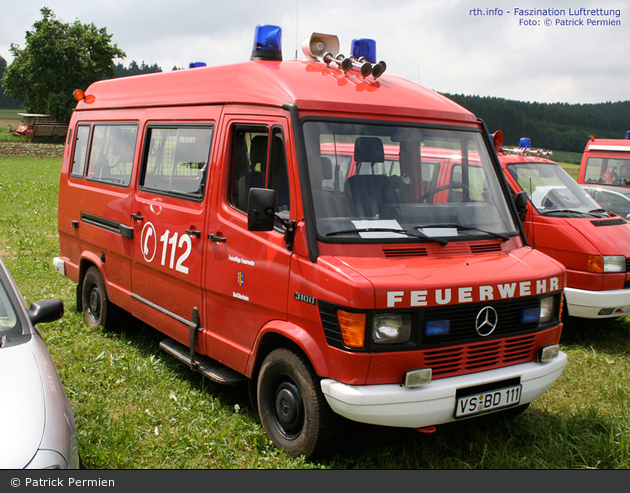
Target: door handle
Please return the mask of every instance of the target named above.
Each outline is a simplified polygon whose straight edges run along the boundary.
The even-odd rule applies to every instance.
[[[199,230],[187,229],[185,231],[188,235],[196,237],[200,237],[201,236],[201,232]]]
[[[208,237],[211,241],[220,242],[226,242],[226,238],[225,237],[221,237],[214,234],[209,234]]]
[[[131,217],[132,219],[141,221],[142,220],[145,218],[142,215],[133,213],[132,212]]]

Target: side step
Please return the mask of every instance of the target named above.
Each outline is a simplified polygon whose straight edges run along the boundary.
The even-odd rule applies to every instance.
[[[192,364],[190,356],[190,349],[182,344],[172,339],[166,339],[160,342],[160,348],[181,361],[185,363],[194,370],[202,374],[214,382],[227,385],[236,385],[243,384],[248,380],[245,376],[204,355],[196,354],[194,364]]]

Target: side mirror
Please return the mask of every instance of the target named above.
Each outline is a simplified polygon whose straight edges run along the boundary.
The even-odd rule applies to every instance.
[[[520,191],[516,196],[515,200],[515,204],[520,220],[523,221],[526,219],[528,196],[526,191]]]
[[[58,299],[53,299],[49,300],[39,301],[32,304],[28,309],[29,317],[33,325],[40,323],[44,323],[56,321],[62,317],[64,313],[64,305],[62,300]]]
[[[275,190],[259,188],[252,188],[249,190],[247,211],[248,217],[248,231],[270,231],[274,229],[276,201],[276,195]]]

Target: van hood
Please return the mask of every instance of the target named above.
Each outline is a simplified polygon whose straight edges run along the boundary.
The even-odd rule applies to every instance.
[[[357,284],[356,274],[374,287],[374,308],[438,306],[506,299],[551,293],[563,289],[566,277],[565,269],[560,263],[529,247],[523,247],[507,252],[403,257],[399,258],[349,257],[344,256],[330,257],[331,266],[337,270],[344,269]]]
[[[616,217],[612,219],[588,219],[574,220],[564,219],[583,239],[582,241],[583,249],[589,242],[596,251],[584,251],[588,254],[615,255],[622,255],[630,259],[630,223],[621,217]],[[585,245],[584,240],[588,241]]]
[[[9,469],[20,469],[25,467],[35,455],[41,442],[45,424],[45,406],[42,381],[37,361],[28,343],[19,345],[0,348],[0,422],[2,426],[0,433],[0,468]]]

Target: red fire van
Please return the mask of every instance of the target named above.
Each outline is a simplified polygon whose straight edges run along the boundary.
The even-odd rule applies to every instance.
[[[583,184],[592,184],[608,186],[626,187],[630,187],[630,130],[626,135],[626,139],[597,139],[592,136],[587,143],[583,154],[578,177],[578,183]]]
[[[60,180],[59,203],[60,256],[53,261],[58,271],[77,283],[77,299],[89,326],[110,324],[114,307],[123,309],[167,335],[162,347],[214,381],[226,383],[248,382],[269,440],[290,454],[310,456],[326,449],[335,413],[355,421],[396,427],[423,428],[493,412],[518,413],[550,387],[566,367],[566,354],[559,350],[562,296],[567,274],[560,263],[528,246],[517,212],[485,127],[470,113],[444,97],[401,78],[384,74],[385,63],[376,62],[372,40],[353,40],[353,57],[340,55],[336,36],[314,34],[303,45],[307,60],[282,61],[278,26],[258,26],[251,61],[227,66],[198,68],[95,82],[81,94],[70,123]],[[449,202],[423,173],[433,148],[448,148],[462,156],[460,183],[483,187],[483,194],[465,202]],[[369,173],[384,163],[385,148],[396,148],[400,176]],[[349,142],[359,171],[342,182],[343,148]]]
[[[563,264],[567,269],[567,283],[564,293],[568,315],[576,317],[595,319],[614,318],[630,314],[630,223],[620,216],[606,211],[557,163],[539,156],[543,152],[530,150],[529,139],[525,139],[519,149],[508,149],[501,146],[502,138],[497,132],[494,137],[498,156],[510,186],[515,193],[526,191],[529,199],[523,225],[530,244]]]

